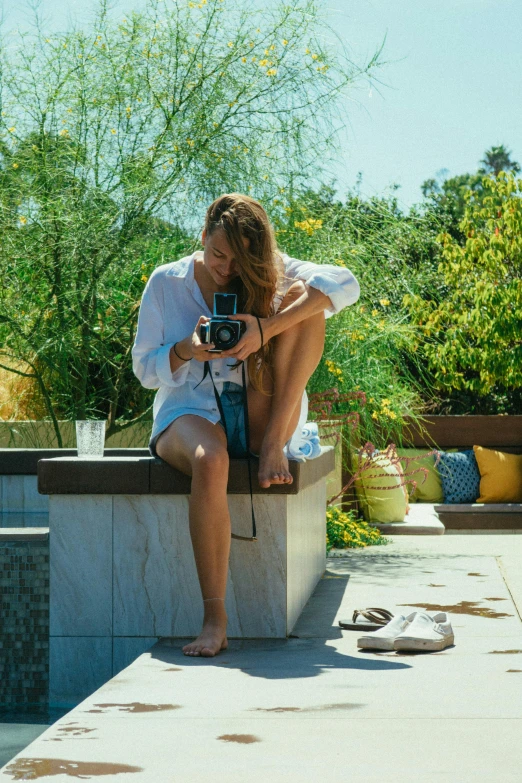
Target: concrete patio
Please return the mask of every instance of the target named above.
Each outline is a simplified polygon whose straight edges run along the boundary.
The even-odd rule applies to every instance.
[[[345,551],[328,558],[327,569],[288,640],[231,640],[227,651],[212,659],[188,658],[181,653],[182,639],[162,640],[44,732],[0,772],[0,781],[52,778],[57,783],[75,778],[122,781],[124,774],[137,783],[157,781],[202,780],[217,774],[231,783],[255,783],[268,779],[280,783],[350,780],[354,783],[399,780],[403,783],[478,783],[482,781],[520,782],[522,762],[521,728],[522,708],[522,535],[494,534],[393,537],[390,546]],[[449,612],[455,634],[455,646],[438,653],[358,652],[356,632],[340,630],[337,619],[351,616],[354,607],[379,606],[407,614],[414,608]]]

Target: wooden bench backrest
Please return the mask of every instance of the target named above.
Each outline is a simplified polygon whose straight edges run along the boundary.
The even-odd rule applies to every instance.
[[[420,432],[411,424],[405,432],[405,438],[408,442],[408,446],[419,448],[436,446],[442,449],[448,448],[471,449],[475,444],[488,448],[513,453],[522,453],[522,416],[489,416],[425,416],[423,422],[426,432]]]

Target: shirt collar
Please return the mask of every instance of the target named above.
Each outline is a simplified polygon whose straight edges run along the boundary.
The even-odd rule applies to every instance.
[[[183,258],[173,264],[167,274],[174,277],[184,278],[185,285],[192,294],[192,295],[204,310],[208,312],[208,307],[204,299],[198,284],[196,283],[194,274],[195,256],[195,252],[191,255]]]

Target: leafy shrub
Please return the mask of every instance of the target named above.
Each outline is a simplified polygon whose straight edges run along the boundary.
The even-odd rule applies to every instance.
[[[326,514],[326,539],[327,553],[333,548],[359,548],[371,545],[385,545],[391,542],[383,536],[377,528],[372,527],[363,520],[357,519],[354,511],[343,511],[338,507],[334,506],[327,509]]]

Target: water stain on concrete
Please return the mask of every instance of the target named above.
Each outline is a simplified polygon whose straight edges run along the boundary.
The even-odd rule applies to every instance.
[[[91,713],[100,713],[104,712],[103,710],[99,709],[93,709],[89,710],[86,710],[86,712]]]
[[[427,586],[432,587],[443,587],[447,585],[438,584],[435,584],[431,583]]]
[[[484,577],[489,576],[476,572],[470,572],[466,575],[480,577]]]
[[[335,710],[344,710],[351,709],[362,706],[361,704],[353,703],[335,703],[333,704],[328,704],[309,707],[285,707],[263,708],[251,708],[250,711],[277,712],[277,713],[288,712],[317,712]]]
[[[513,649],[511,650],[500,650],[490,651],[489,654],[518,654],[522,653],[522,649]]]
[[[172,667],[162,670],[165,672],[177,671],[181,671],[184,670],[180,667]]]
[[[507,600],[507,598],[495,597],[488,597],[483,599],[483,600],[492,601],[503,601]]]
[[[83,779],[96,776],[102,776],[144,771],[142,768],[124,764],[119,764],[107,762],[81,762],[63,759],[29,758],[20,758],[5,768],[5,772],[12,776],[14,780],[32,780],[59,775]]]
[[[57,726],[57,730],[65,734],[71,733],[73,737],[74,736],[80,736],[84,734],[89,733],[97,729],[91,728],[86,728],[69,725],[70,726]]]
[[[509,673],[511,672],[514,673],[522,673],[522,670],[512,669],[506,671]]]
[[[216,738],[228,742],[234,742],[242,744],[250,744],[256,742],[260,742],[261,740],[253,735],[249,734],[225,734]]]
[[[105,711],[109,708],[117,708],[121,711],[124,711],[132,713],[143,713],[159,711],[172,710],[181,708],[181,705],[167,704],[148,704],[136,702],[131,703],[108,703],[98,704],[94,705],[102,709],[99,711]]]
[[[480,607],[476,601],[461,601],[460,603],[452,605],[443,605],[424,603],[417,603],[399,604],[396,606],[418,607],[423,608],[427,611],[432,611],[449,612],[455,614],[462,614],[474,616],[479,616],[494,619],[505,617],[512,617],[513,615],[508,613],[496,612],[488,607]]]

